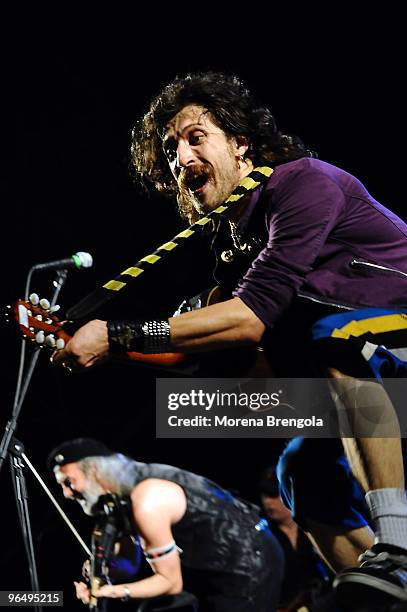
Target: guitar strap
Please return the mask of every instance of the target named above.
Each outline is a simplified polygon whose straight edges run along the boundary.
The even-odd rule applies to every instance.
[[[272,175],[273,168],[266,166],[256,168],[242,180],[225,202],[178,234],[169,241],[161,245],[152,253],[144,257],[131,266],[124,270],[117,276],[92,292],[69,309],[66,314],[67,318],[71,320],[76,320],[84,318],[130,287],[138,277],[162,260],[172,251],[183,244],[199,231],[203,229],[211,220],[216,220],[220,215],[224,215],[243,197],[256,189]]]

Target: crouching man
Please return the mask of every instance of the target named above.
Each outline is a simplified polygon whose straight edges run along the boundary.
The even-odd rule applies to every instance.
[[[146,558],[154,572],[152,576],[124,584],[105,584],[91,594],[106,598],[151,598],[166,594],[178,594],[184,589],[196,595],[202,612],[272,612],[277,606],[284,562],[281,548],[263,520],[258,517],[259,508],[238,498],[205,477],[169,465],[141,463],[111,450],[99,441],[87,438],[80,438],[63,443],[52,451],[48,462],[66,498],[78,501],[86,514],[93,515],[100,496],[112,493],[128,499],[134,531],[139,536]],[[89,588],[83,581],[75,584],[78,598],[85,603],[89,602]]]

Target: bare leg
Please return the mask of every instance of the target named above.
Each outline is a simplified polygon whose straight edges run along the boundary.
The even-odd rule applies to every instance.
[[[399,427],[396,413],[388,395],[380,384],[373,382],[365,382],[346,376],[337,370],[331,368],[328,372],[331,379],[334,400],[341,414],[340,419],[346,416],[354,438],[347,437],[342,439],[346,455],[352,470],[365,492],[376,489],[389,488],[404,488],[404,474]],[[381,433],[384,437],[359,437],[357,432],[363,432],[370,423],[372,434]]]
[[[365,492],[365,497],[374,530],[374,546],[370,546],[361,559],[361,567],[351,567],[340,572],[333,582],[337,597],[342,602],[356,604],[379,604],[392,602],[396,600],[407,601],[407,583],[404,565],[407,561],[407,501],[404,486],[404,474],[398,417],[390,400],[382,385],[372,381],[363,381],[344,375],[336,369],[329,369],[331,391],[338,413],[344,449],[354,475],[359,481]],[[345,553],[349,551],[349,542],[345,542]]]
[[[323,524],[307,519],[307,535],[326,561],[336,573],[347,567],[358,565],[358,557],[373,545],[374,539],[373,533],[368,526],[348,531],[342,527]]]

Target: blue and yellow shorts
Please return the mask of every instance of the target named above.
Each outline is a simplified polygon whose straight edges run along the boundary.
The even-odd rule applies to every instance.
[[[314,324],[312,330],[312,339],[322,360],[327,365],[339,369],[343,368],[350,376],[375,377],[380,381],[384,378],[407,377],[407,310],[395,310],[370,308],[330,315],[321,319]]]

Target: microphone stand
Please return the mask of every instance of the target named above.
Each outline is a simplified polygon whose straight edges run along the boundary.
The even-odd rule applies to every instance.
[[[68,269],[63,269],[61,270],[57,270],[57,276],[55,280],[53,281],[53,285],[55,288],[55,290],[50,303],[51,307],[55,305],[59,296],[59,294],[62,288],[66,281],[68,273]]]
[[[28,504],[28,493],[23,469],[24,465],[21,455],[25,451],[21,443],[14,443],[9,447],[10,465],[13,487],[16,501],[19,520],[23,536],[23,540],[28,560],[32,591],[40,591],[35,555]],[[42,606],[35,606],[35,610],[42,612]]]
[[[15,443],[14,434],[17,428],[20,412],[39,357],[40,347],[35,346],[28,366],[25,371],[26,342],[22,339],[19,369],[11,419],[7,423],[0,446],[0,472],[6,456],[9,456],[13,485],[21,530],[26,551],[29,568],[32,590],[39,591],[38,575],[33,543],[29,512],[27,490],[23,470],[24,464],[21,458],[24,447],[20,442]],[[57,271],[57,278],[53,281],[54,291],[50,304],[54,306],[67,277],[68,271],[65,269]],[[24,298],[28,301],[30,282],[34,267],[28,271]],[[42,612],[42,606],[35,606],[36,612]]]

